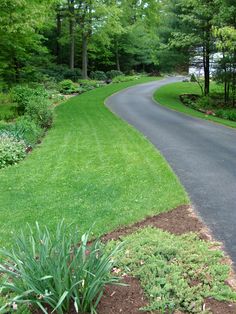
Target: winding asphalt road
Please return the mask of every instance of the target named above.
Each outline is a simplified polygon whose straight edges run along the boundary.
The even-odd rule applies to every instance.
[[[170,110],[155,103],[152,99],[153,94],[156,89],[164,85],[174,82],[183,80],[181,78],[175,77],[136,86],[122,91],[110,97],[107,101],[107,106],[115,113],[139,130],[159,149],[180,179],[187,191],[195,208],[203,220],[211,229],[216,239],[223,241],[226,251],[230,254],[236,266],[236,130],[232,129],[203,120],[195,118]]]

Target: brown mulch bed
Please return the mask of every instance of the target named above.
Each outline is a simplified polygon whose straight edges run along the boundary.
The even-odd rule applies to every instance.
[[[235,303],[225,302],[221,302],[216,300],[212,298],[209,298],[205,300],[205,309],[209,309],[213,314],[236,314],[236,305]]]
[[[182,205],[168,212],[162,213],[153,217],[149,217],[142,221],[127,227],[118,229],[112,232],[106,234],[101,238],[105,242],[111,240],[116,240],[123,236],[130,234],[138,230],[138,229],[150,226],[162,229],[162,230],[167,231],[176,235],[179,235],[187,233],[192,232],[198,233],[202,239],[208,239],[209,237],[207,233],[204,225],[196,215],[194,214],[189,205]]]
[[[124,277],[123,282],[129,286],[108,286],[105,288],[105,292],[97,309],[99,314],[141,314],[141,313],[145,314],[149,313],[144,311],[140,311],[139,308],[147,306],[148,303],[143,291],[137,278],[130,277],[126,276],[128,277]]]

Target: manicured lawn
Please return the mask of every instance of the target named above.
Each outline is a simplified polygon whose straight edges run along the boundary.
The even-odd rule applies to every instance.
[[[21,228],[26,228],[26,223],[34,224],[36,220],[41,224],[47,224],[50,229],[54,229],[57,222],[64,218],[66,222],[74,222],[79,225],[82,233],[96,223],[93,229],[95,235],[100,235],[117,227],[135,222],[149,215],[153,215],[170,209],[181,204],[187,204],[189,200],[183,188],[167,163],[151,144],[137,131],[115,116],[104,106],[104,100],[110,95],[124,88],[139,83],[137,82],[128,82],[111,85],[88,92],[73,98],[57,107],[55,111],[56,116],[54,125],[42,143],[20,164],[0,170],[0,244],[7,246],[11,243],[12,233],[16,233]],[[153,80],[153,78],[141,78],[140,83]]]
[[[227,126],[236,128],[236,122],[226,120],[199,112],[182,104],[179,98],[180,95],[185,93],[194,94],[201,94],[200,87],[195,83],[179,82],[177,83],[173,83],[162,87],[155,92],[154,97],[155,100],[162,105],[167,107],[173,110],[179,111],[186,114],[199,118],[219,123]],[[212,84],[212,85],[214,89],[214,84]]]

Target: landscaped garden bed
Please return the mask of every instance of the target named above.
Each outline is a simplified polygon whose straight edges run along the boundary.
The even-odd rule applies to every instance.
[[[162,87],[155,92],[154,99],[160,104],[174,110],[199,118],[219,123],[228,126],[235,128],[236,126],[235,118],[236,114],[236,109],[230,104],[225,105],[224,100],[222,94],[222,85],[219,85],[212,81],[211,88],[211,94],[207,97],[201,95],[201,90],[198,84],[194,82],[179,82],[177,83],[173,83]]]
[[[207,229],[189,206],[181,206],[171,211],[148,218],[136,224],[114,231],[103,236],[102,240],[106,245],[107,256],[114,256],[111,279],[111,283],[106,285],[101,299],[96,308],[98,314],[114,314],[125,313],[134,314],[143,313],[170,314],[197,313],[206,314],[210,313],[217,314],[234,314],[236,310],[236,303],[235,278],[229,259],[221,250],[220,243],[214,241]],[[86,244],[86,237],[83,237],[85,256],[93,261],[94,265],[90,270],[96,275],[96,269],[100,259],[99,254],[94,261],[92,243]],[[33,305],[29,306],[17,304],[17,298],[13,305],[17,309],[16,313],[32,313],[42,314],[43,312]],[[70,311],[61,312],[67,314],[78,313],[71,300]],[[51,313],[50,307],[46,307],[43,295],[37,302],[43,302],[46,312]],[[123,284],[112,285],[112,277],[118,278],[114,280]],[[50,280],[49,265],[48,271],[43,280]],[[37,259],[39,264],[44,252],[42,250]],[[84,273],[85,285],[88,276]],[[71,243],[65,243],[69,249]],[[42,241],[47,241],[42,234]],[[60,265],[63,261],[60,254]],[[52,272],[56,274],[55,270],[51,269]],[[49,259],[48,263],[54,262]],[[82,252],[81,247],[77,249]],[[77,254],[74,248],[73,253]],[[90,286],[85,286],[87,290]],[[37,251],[37,242],[35,246]],[[35,280],[37,282],[37,275]]]

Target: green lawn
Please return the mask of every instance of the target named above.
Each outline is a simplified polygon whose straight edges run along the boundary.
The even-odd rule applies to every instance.
[[[66,222],[76,222],[84,233],[95,221],[94,235],[100,235],[117,227],[135,222],[148,215],[152,215],[165,211],[181,204],[187,204],[189,200],[183,188],[163,157],[156,150],[142,135],[130,126],[112,114],[104,105],[104,100],[110,95],[122,89],[135,84],[153,80],[153,78],[143,78],[138,81],[115,84],[94,90],[73,98],[57,107],[55,111],[55,122],[53,127],[40,145],[20,164],[0,170],[0,239],[1,245],[9,246],[12,239],[12,233],[16,233],[21,228],[26,228],[26,223],[33,224],[36,220],[43,224],[47,224],[50,229],[54,229],[57,222],[64,218]]]
[[[236,122],[232,121],[226,120],[199,112],[182,104],[179,98],[180,95],[185,93],[194,94],[201,94],[200,87],[195,83],[180,82],[176,83],[173,83],[162,87],[155,92],[154,97],[155,100],[162,105],[167,107],[173,110],[179,111],[186,114],[199,118],[212,121],[218,123],[231,127],[236,128]],[[213,89],[215,84],[212,84]]]

